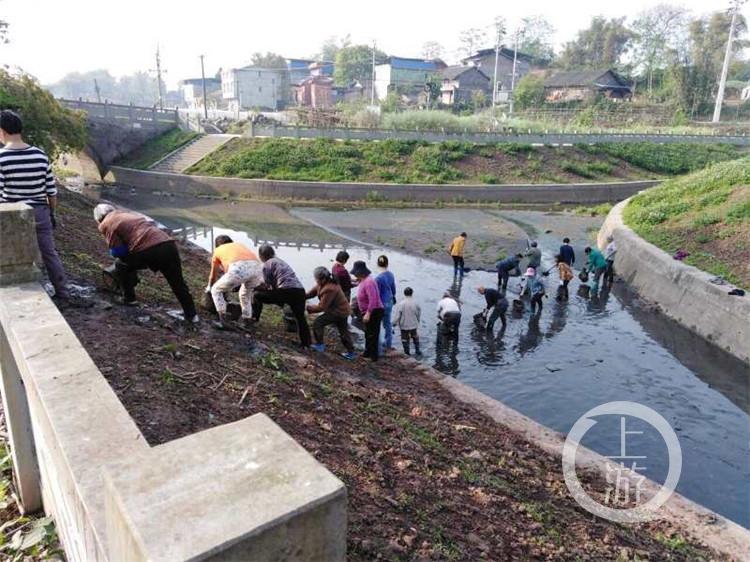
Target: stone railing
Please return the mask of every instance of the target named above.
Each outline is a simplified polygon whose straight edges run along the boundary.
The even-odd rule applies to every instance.
[[[73,100],[61,98],[57,100],[67,108],[86,112],[89,120],[94,121],[136,124],[140,126],[156,126],[167,125],[173,127],[179,125],[179,117],[177,109],[160,109],[155,106],[149,107],[111,103],[106,101],[101,103],[81,100]]]
[[[22,510],[29,513],[42,508],[54,518],[68,561],[222,560],[343,561],[346,556],[346,491],[344,485],[263,413],[151,448],[107,382],[38,281],[38,272],[33,264],[37,255],[33,212],[23,204],[0,204],[0,380],[13,460],[14,476]]]

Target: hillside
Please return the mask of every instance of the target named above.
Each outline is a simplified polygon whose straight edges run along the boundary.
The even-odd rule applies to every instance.
[[[642,237],[670,253],[682,250],[689,252],[686,262],[714,274],[723,276],[729,281],[750,290],[750,156],[735,161],[716,164],[698,172],[666,182],[660,186],[644,192],[634,197],[624,211],[624,221]]]
[[[190,174],[250,178],[264,178],[284,180],[416,183],[459,183],[482,184],[525,183],[573,183],[649,179],[691,171],[711,163],[740,157],[739,149],[731,146],[678,144],[664,145],[645,143],[631,145],[617,144],[553,147],[514,143],[486,144],[482,145],[453,141],[430,144],[425,142],[392,140],[380,141],[355,141],[272,139],[236,139],[210,155],[188,170]]]

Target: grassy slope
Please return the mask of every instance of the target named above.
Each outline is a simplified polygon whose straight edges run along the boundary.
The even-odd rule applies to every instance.
[[[687,262],[711,273],[723,276],[732,282],[746,289],[750,288],[750,156],[738,160],[716,164],[698,172],[666,182],[662,185],[635,196],[624,212],[624,221],[641,236],[670,253],[680,249],[690,252]]]
[[[146,169],[163,157],[197,137],[199,134],[191,131],[183,131],[177,127],[157,137],[150,140],[117,163],[117,165],[139,169]]]
[[[737,149],[729,146],[644,144],[552,147],[513,143],[479,145],[454,141],[432,144],[413,141],[335,141],[324,139],[305,141],[286,139],[238,139],[227,144],[191,168],[188,173],[219,176],[294,180],[416,183],[570,183],[586,181],[612,181],[650,178],[691,171],[709,163],[738,157]]]

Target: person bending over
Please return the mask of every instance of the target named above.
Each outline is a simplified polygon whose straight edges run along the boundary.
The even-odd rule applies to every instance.
[[[235,242],[227,235],[220,235],[215,238],[215,248],[212,259],[207,288],[210,292],[220,320],[214,325],[218,328],[227,328],[228,324],[226,316],[227,306],[225,294],[239,287],[239,298],[242,314],[243,324],[246,329],[252,324],[252,305],[254,289],[263,283],[262,267],[256,255],[248,248],[242,244]]]
[[[485,328],[490,331],[493,329],[494,325],[498,318],[501,320],[502,328],[505,329],[507,325],[506,315],[509,304],[504,294],[495,289],[479,286],[477,291],[485,297],[486,305],[485,309],[482,314],[486,321]]]
[[[461,310],[458,302],[449,292],[445,292],[442,299],[438,302],[437,309],[437,315],[440,322],[440,333],[444,335],[450,335],[454,337],[458,337],[458,331],[461,319]]]
[[[256,290],[252,301],[253,319],[257,322],[260,318],[264,304],[274,304],[282,307],[287,303],[290,307],[296,321],[300,343],[303,348],[308,348],[311,343],[310,331],[305,316],[305,299],[306,292],[293,270],[286,262],[275,256],[275,251],[273,247],[267,244],[262,244],[258,251],[260,259],[263,264],[263,272],[264,284]]]
[[[142,215],[127,211],[117,210],[109,204],[98,204],[94,209],[93,213],[100,232],[104,237],[110,249],[110,253],[115,259],[115,275],[123,291],[123,303],[127,305],[135,304],[136,300],[134,288],[137,282],[137,270],[148,269],[159,272],[164,276],[183,309],[185,320],[192,323],[198,323],[195,305],[182,273],[181,261],[176,242],[152,222]]]
[[[316,305],[307,305],[307,313],[312,314],[320,313],[313,322],[312,330],[315,342],[311,347],[316,351],[325,352],[324,334],[326,326],[331,325],[335,326],[339,333],[341,341],[346,351],[342,356],[350,361],[355,358],[353,342],[348,327],[348,318],[351,312],[349,302],[341,288],[327,268],[318,266],[313,273],[316,284],[311,290],[306,293],[306,299],[318,297],[319,301]]]
[[[517,253],[497,262],[496,267],[498,275],[498,287],[504,295],[507,291],[508,280],[512,273],[515,276],[520,276],[520,262],[524,255]]]

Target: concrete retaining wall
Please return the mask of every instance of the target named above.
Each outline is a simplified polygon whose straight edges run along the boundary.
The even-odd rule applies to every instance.
[[[32,266],[36,245],[33,213],[23,204],[0,205],[0,377],[0,384],[22,510],[29,513],[42,508],[53,517],[69,562],[98,562],[208,560],[276,560],[280,562],[327,561],[344,562],[346,551],[346,491],[344,485],[268,418],[261,414],[151,448],[124,407],[41,285],[34,281],[37,273]],[[25,270],[28,279],[18,278]]]
[[[644,181],[592,184],[483,185],[444,185],[339,183],[290,181],[197,176],[143,171],[115,166],[111,168],[111,177],[114,182],[153,191],[160,191],[178,194],[280,199],[357,201],[369,200],[373,201],[454,202],[553,204],[594,204],[617,201],[630,196],[645,188],[655,186],[659,181]]]
[[[625,200],[614,207],[607,217],[598,235],[598,245],[603,248],[606,244],[606,237],[611,234],[615,237],[618,249],[615,261],[615,268],[618,274],[643,297],[658,304],[665,314],[746,362],[750,363],[750,298],[731,296],[727,294],[731,287],[715,285],[709,282],[712,275],[674,259],[667,253],[639,237],[623,222],[622,213],[629,200]]]

